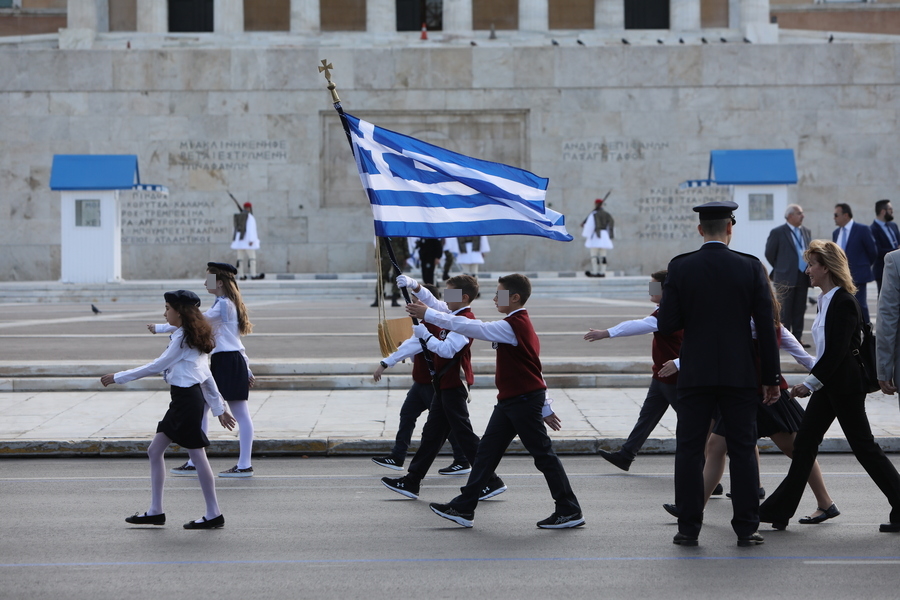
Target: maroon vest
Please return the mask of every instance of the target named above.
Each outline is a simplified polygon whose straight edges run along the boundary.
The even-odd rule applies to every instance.
[[[497,352],[495,382],[498,392],[497,399],[502,400],[547,388],[542,376],[542,367],[539,356],[540,350],[540,342],[526,311],[521,310],[506,317],[505,321],[511,326],[518,342],[515,346],[503,343],[493,343]]]
[[[470,339],[468,345],[459,352],[460,358],[457,365],[451,366],[441,378],[441,389],[452,389],[461,386],[460,371],[461,365],[467,381],[470,386],[474,383],[474,376],[471,364],[471,354],[470,350],[472,343]],[[425,384],[432,384],[432,379],[422,352],[414,355],[412,376],[416,383]],[[450,330],[444,330],[436,325],[422,321],[431,334],[439,339],[444,339]],[[445,359],[431,352],[436,374],[440,373],[447,363],[455,359]],[[474,315],[469,307],[457,314],[474,320]]]
[[[673,385],[677,383],[678,372],[668,377],[659,377],[658,372],[663,365],[670,360],[673,360],[679,357],[683,338],[683,329],[668,335],[657,332],[653,332],[652,353],[653,366],[652,367],[653,377],[661,382]],[[650,315],[654,317],[658,317],[659,308]]]

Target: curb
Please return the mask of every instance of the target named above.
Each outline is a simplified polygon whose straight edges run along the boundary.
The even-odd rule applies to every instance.
[[[83,440],[12,440],[0,441],[0,458],[132,458],[145,456],[150,439],[87,439]],[[332,438],[276,439],[255,440],[253,453],[257,456],[368,456],[389,453],[395,441],[391,438],[371,438],[367,439],[336,437]],[[596,455],[600,449],[613,450],[621,446],[625,438],[563,438],[553,440],[554,450],[560,455]],[[675,438],[650,438],[643,446],[641,454],[674,454],[676,445]],[[206,452],[213,457],[236,457],[238,453],[238,441],[212,441]],[[850,453],[851,449],[845,438],[830,438],[824,440],[819,449],[819,453]],[[875,440],[886,453],[900,453],[900,437],[882,437]],[[769,439],[762,439],[759,443],[760,453],[781,453]],[[523,455],[528,453],[517,438],[505,452],[511,455]],[[187,452],[178,445],[173,445],[168,456],[186,456]],[[410,446],[410,454],[414,453],[418,446],[416,442]],[[440,453],[451,454],[448,444]]]

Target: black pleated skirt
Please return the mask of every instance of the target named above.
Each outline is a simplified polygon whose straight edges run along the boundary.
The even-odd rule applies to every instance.
[[[217,386],[221,394],[226,401],[232,401],[247,400],[249,396],[249,379],[247,365],[241,353],[236,351],[220,352],[212,354],[210,368]]]
[[[798,431],[805,412],[803,408],[795,398],[791,398],[786,390],[781,390],[779,401],[767,406],[760,401],[757,412],[757,434],[759,438],[767,437],[779,433],[793,433]],[[725,436],[725,426],[717,410],[715,417],[716,422],[713,428],[713,433],[721,436]]]
[[[183,447],[189,449],[204,448],[210,445],[209,441],[201,426],[202,416],[207,406],[199,384],[196,384],[188,388],[184,388],[172,385],[170,389],[171,397],[169,408],[162,420],[158,422],[157,433],[163,433],[174,442]]]

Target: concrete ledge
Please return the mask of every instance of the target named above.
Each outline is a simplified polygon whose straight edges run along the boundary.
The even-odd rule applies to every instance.
[[[0,440],[0,458],[15,458],[116,457],[129,458],[145,456],[150,439],[112,439],[96,440]],[[254,441],[254,455],[258,457],[271,456],[368,456],[389,453],[395,440],[386,438],[336,438],[272,439]],[[616,450],[624,442],[624,438],[579,437],[575,438],[558,438],[553,440],[555,452],[562,455],[594,455],[599,449]],[[644,445],[641,454],[675,454],[675,438],[650,438]],[[207,453],[214,457],[236,457],[238,453],[238,441],[212,441]],[[850,453],[850,448],[845,438],[827,438],[820,447],[820,453]],[[882,437],[875,440],[887,453],[900,453],[900,437]],[[760,451],[764,453],[781,453],[769,439],[759,440]],[[528,454],[517,438],[506,452],[511,455]],[[174,444],[166,454],[170,456],[187,456],[187,451]],[[451,455],[448,444],[440,454]],[[410,446],[410,456],[416,451],[417,444]]]

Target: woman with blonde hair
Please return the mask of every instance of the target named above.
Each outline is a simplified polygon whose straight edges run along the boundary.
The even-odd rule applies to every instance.
[[[238,424],[239,448],[239,462],[230,469],[219,473],[219,477],[253,477],[251,457],[254,429],[248,405],[249,389],[254,384],[254,377],[249,367],[249,360],[240,337],[253,331],[235,277],[237,269],[228,263],[208,262],[207,267],[207,291],[216,296],[213,306],[203,314],[212,327],[216,347],[212,350],[210,368],[220,391]],[[171,469],[171,473],[178,475],[193,475],[197,472],[193,462],[189,460],[181,466]],[[164,325],[147,325],[152,333],[169,333],[170,328]],[[203,414],[203,430],[208,432],[208,414]]]
[[[822,289],[817,301],[818,309],[811,331],[818,357],[804,382],[791,387],[791,397],[805,397],[812,393],[794,442],[792,463],[786,478],[760,507],[760,521],[772,523],[775,529],[784,529],[798,506],[824,434],[837,417],[854,455],[888,500],[892,508],[888,523],[880,525],[881,532],[900,532],[900,474],[875,441],[865,411],[866,392],[863,372],[853,351],[859,347],[862,321],[862,312],[854,296],[855,290],[845,252],[832,241],[813,240],[804,254],[811,285]]]

